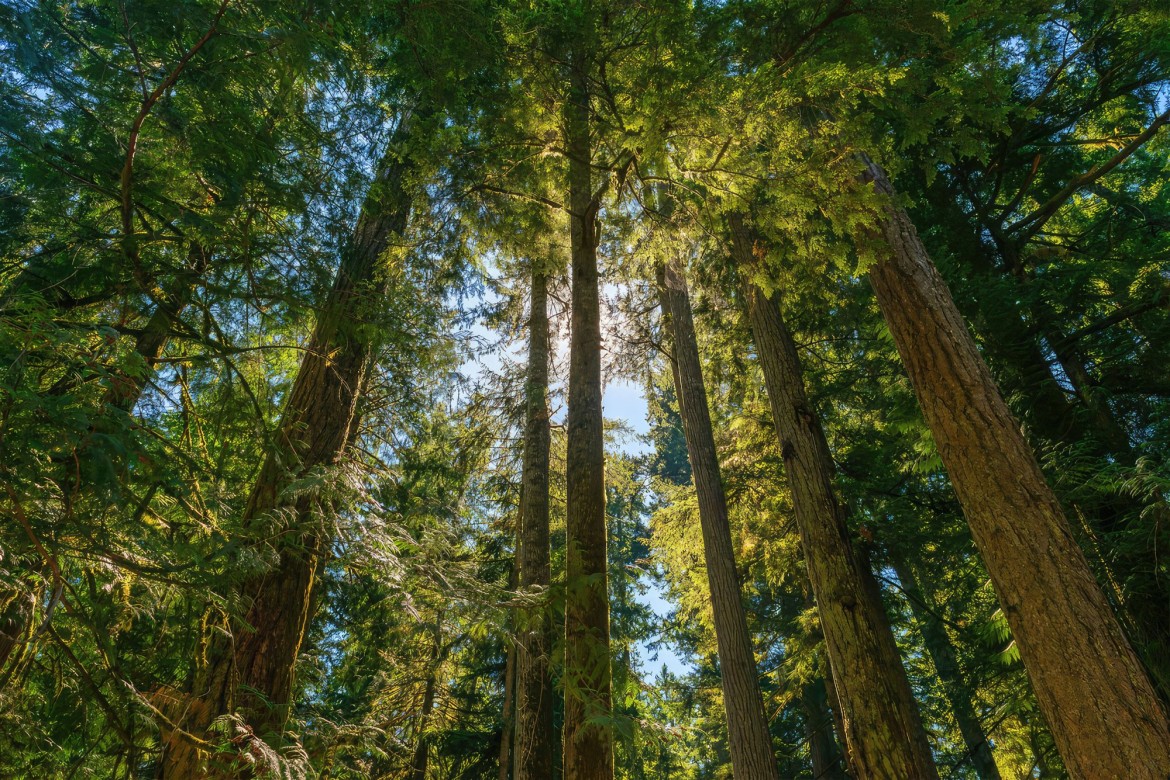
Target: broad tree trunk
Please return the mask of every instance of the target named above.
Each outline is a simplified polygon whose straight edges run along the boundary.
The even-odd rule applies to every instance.
[[[943,280],[934,267],[904,210],[893,202],[895,194],[882,169],[867,160],[866,178],[882,193],[891,197],[878,226],[890,248],[889,256],[869,268],[870,281],[994,585],[1040,705],[1071,776],[1078,778],[1166,778],[1170,773],[1170,725],[1143,667],[1126,639],[1071,532],[1067,519],[990,375]]]
[[[986,306],[968,296],[956,302],[982,336],[986,354],[1006,394],[1027,400],[1017,404],[1034,445],[1037,441],[1070,446],[1104,463],[1134,464],[1135,453],[1123,434],[1117,435],[1115,422],[1095,415],[1084,400],[1103,403],[1082,390],[1076,402],[1070,400],[1040,348],[1029,322],[1040,323],[1050,332],[1047,337],[1069,380],[1078,375],[1084,388],[1084,368],[1071,350],[1055,349],[1065,338],[1053,333],[1051,312],[1033,308],[1027,317],[1018,307]],[[1143,661],[1164,703],[1170,702],[1170,603],[1170,587],[1156,575],[1158,554],[1152,539],[1146,550],[1124,542],[1127,524],[1147,509],[1141,500],[1119,489],[1090,501],[1066,502],[1066,513],[1079,519],[1072,527],[1125,631]],[[983,279],[995,284],[998,276],[1009,276],[1018,284],[1024,279],[1012,270],[1022,267],[1016,246],[999,231],[989,228],[1006,271],[994,265],[978,234],[955,236],[950,243],[960,251],[963,262],[976,273],[976,284]],[[961,220],[969,216],[955,206],[956,192],[941,190],[933,193]],[[1160,505],[1153,523],[1166,514],[1166,505]]]
[[[595,719],[611,716],[611,680],[608,597],[606,506],[604,475],[599,282],[596,250],[598,239],[598,203],[592,194],[588,44],[579,44],[571,56],[569,93],[565,113],[571,243],[572,309],[567,422],[566,629],[564,656],[565,705],[564,742],[565,780],[610,780],[613,776],[613,728]]]
[[[551,583],[549,500],[550,431],[548,402],[549,362],[549,322],[547,310],[547,271],[535,266],[532,275],[531,303],[529,323],[529,351],[526,381],[526,415],[522,475],[523,484],[520,516],[519,581],[522,588],[547,590]],[[517,662],[515,751],[515,780],[542,780],[552,777],[553,755],[556,745],[553,726],[553,689],[550,671],[551,631],[547,602],[542,598],[541,603],[522,617],[516,648]]]
[[[805,737],[808,743],[812,766],[812,777],[821,780],[846,780],[847,776],[844,756],[841,752],[834,736],[834,719],[829,707],[827,686],[824,677],[820,677],[802,686],[800,697],[801,706],[804,712],[805,726]]]
[[[968,757],[980,780],[1000,780],[1000,775],[986,734],[972,701],[973,693],[959,666],[953,646],[942,621],[935,611],[935,607],[925,590],[919,585],[912,566],[895,553],[889,558],[922,634],[924,645],[937,673],[966,747]]]
[[[246,579],[239,589],[247,607],[242,621],[232,621],[229,641],[213,628],[201,646],[193,688],[175,707],[177,726],[200,739],[206,739],[208,726],[219,716],[237,712],[258,737],[281,740],[294,694],[296,661],[313,608],[321,557],[329,544],[320,525],[318,500],[304,495],[291,502],[284,494],[291,482],[313,471],[338,464],[357,423],[355,408],[375,347],[368,323],[375,314],[389,277],[383,269],[394,238],[404,233],[411,205],[402,181],[406,166],[394,148],[387,155],[367,198],[353,235],[344,251],[332,289],[324,304],[288,398],[275,439],[258,474],[241,521],[247,527],[270,521],[277,512],[288,512],[283,534],[268,543],[278,546],[280,560],[273,569]],[[179,731],[169,730],[164,748],[164,777],[177,778],[230,774],[232,768],[208,764],[208,755]]]
[[[838,502],[833,483],[835,470],[820,421],[807,399],[795,344],[782,318],[778,301],[750,282],[745,285],[749,319],[767,389],[806,560],[840,704],[847,753],[858,780],[884,779],[893,780],[938,778],[930,750],[885,611],[875,590],[868,584],[849,538],[844,507]],[[759,265],[754,239],[738,214],[729,218],[736,261],[745,279]]]
[[[697,499],[716,638],[733,773],[744,780],[780,780],[758,681],[758,671],[747,626],[739,578],[736,567],[727,507],[713,433],[687,286],[682,270],[675,262],[658,266],[658,284],[665,323],[673,348],[673,374]]]

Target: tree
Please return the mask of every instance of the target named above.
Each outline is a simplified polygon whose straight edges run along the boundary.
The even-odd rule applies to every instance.
[[[734,772],[746,778],[779,778],[757,680],[758,673],[745,618],[717,452],[711,426],[685,276],[675,261],[658,265],[658,285],[665,327],[673,349],[672,368],[692,472],[699,503],[699,515],[703,530],[703,546],[719,652],[720,674],[726,711],[728,734]]]
[[[171,708],[177,722],[168,739],[163,771],[168,778],[233,771],[210,763],[201,741],[217,718],[239,712],[249,730],[264,738],[282,739],[294,693],[296,662],[315,603],[319,570],[329,542],[323,515],[329,510],[314,490],[296,486],[299,481],[318,478],[340,461],[357,430],[357,404],[377,343],[371,302],[384,298],[400,273],[398,252],[410,213],[408,127],[418,119],[407,116],[383,160],[348,245],[344,249],[335,280],[308,344],[273,442],[258,473],[242,519],[245,529],[255,532],[265,525],[279,560],[274,571],[262,571],[243,581],[238,590],[247,604],[242,621],[221,628],[230,641],[215,633],[208,638],[191,690]]]
[[[548,616],[548,605],[543,602],[551,584],[549,508],[549,472],[550,438],[548,402],[549,365],[548,274],[542,263],[534,261],[532,265],[530,309],[528,321],[529,339],[528,361],[525,386],[525,418],[519,542],[519,583],[522,588],[537,590],[542,601],[524,615],[517,641],[515,771],[516,780],[534,780],[551,776],[554,750],[553,709],[554,694],[550,672],[551,654],[551,626]]]
[[[591,71],[594,16],[591,4],[586,2],[581,10],[581,37],[569,54],[569,87],[565,104],[565,143],[568,162],[568,199],[571,229],[572,314],[567,421],[567,573],[565,658],[564,679],[566,694],[564,741],[566,780],[605,780],[613,775],[612,733],[607,721],[611,710],[608,595],[606,571],[606,544],[599,287],[597,254],[600,195],[593,192],[589,81]]]
[[[878,223],[890,253],[869,268],[869,277],[993,582],[1042,708],[1069,771],[1082,778],[1131,773],[1154,777],[1170,768],[1170,725],[1147,675],[1120,628],[1073,537],[1063,511],[993,381],[941,277],[930,260],[904,210],[888,200]],[[883,171],[870,161],[865,173],[879,193],[892,198],[895,194]]]
[[[841,707],[846,749],[851,766],[860,777],[889,778],[938,776],[896,646],[871,575],[863,571],[849,540],[842,506],[833,489],[833,464],[820,423],[805,394],[797,349],[780,315],[779,302],[751,281],[758,272],[760,248],[739,214],[729,216],[735,260],[745,280],[746,303],[790,485],[805,557]]]

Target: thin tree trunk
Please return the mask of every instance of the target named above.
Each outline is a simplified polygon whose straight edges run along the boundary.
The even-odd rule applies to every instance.
[[[1000,780],[1000,775],[986,734],[972,702],[972,691],[959,666],[951,640],[929,597],[919,584],[911,566],[896,553],[891,555],[890,561],[906,596],[912,613],[922,633],[924,646],[934,666],[956,721],[970,760],[980,780]]]
[[[553,755],[556,745],[553,724],[553,688],[549,665],[552,641],[548,607],[544,597],[551,583],[549,497],[550,434],[548,401],[549,363],[549,322],[547,310],[547,271],[538,267],[533,269],[529,329],[529,351],[526,384],[526,417],[524,441],[519,553],[519,580],[522,588],[543,590],[540,604],[523,616],[517,643],[517,694],[515,753],[515,780],[543,780],[552,776]]]
[[[507,780],[512,774],[516,711],[515,691],[516,663],[517,648],[514,642],[508,642],[506,651],[505,674],[504,679],[503,724],[500,749],[498,773],[499,780]]]
[[[246,529],[284,509],[291,518],[278,540],[279,561],[272,570],[247,578],[239,589],[247,607],[242,621],[233,621],[228,641],[211,629],[200,650],[193,690],[177,703],[177,726],[201,740],[208,739],[207,729],[218,716],[238,712],[257,736],[282,739],[295,687],[295,666],[312,610],[321,558],[327,544],[319,521],[317,500],[307,495],[291,501],[283,494],[294,479],[339,463],[356,423],[355,405],[375,348],[368,324],[389,281],[382,269],[395,237],[404,233],[411,205],[402,181],[406,166],[394,148],[387,155],[367,199],[309,343],[286,404],[276,438],[258,474],[241,522]],[[180,731],[169,730],[164,748],[164,777],[177,778],[230,774],[232,768],[208,764],[208,755]]]
[[[889,256],[869,268],[870,281],[986,565],[1043,712],[1070,773],[1074,778],[1166,778],[1170,773],[1170,725],[1143,667],[1126,639],[1072,534],[1067,519],[990,375],[943,280],[934,267],[904,210],[890,201],[878,226],[890,248]],[[866,176],[881,194],[896,196],[883,171],[868,159]]]
[[[814,780],[846,780],[845,758],[834,737],[834,718],[829,708],[826,682],[823,677],[819,677],[802,686],[800,698],[805,720],[805,736],[808,743]]]
[[[187,304],[198,280],[206,271],[210,253],[194,241],[188,251],[189,272],[172,280],[166,293],[137,337],[134,352],[144,363],[140,370],[113,376],[113,383],[106,394],[105,402],[124,412],[132,411],[150,379],[170,337],[172,326]],[[29,591],[0,589],[0,692],[12,681],[20,677],[26,664],[33,657],[35,626],[38,605],[45,596],[34,584]],[[20,294],[19,289],[27,281],[21,276],[12,286],[18,290],[5,295],[6,302]]]
[[[433,712],[439,673],[439,668],[447,656],[443,645],[441,624],[436,622],[434,629],[435,633],[433,649],[425,683],[423,701],[417,722],[415,748],[412,758],[410,776],[411,780],[426,780],[427,769],[429,758],[429,733],[430,719]]]
[[[798,354],[793,340],[782,319],[778,302],[751,283],[745,285],[748,314],[778,434],[803,548],[841,708],[846,750],[858,780],[896,780],[937,778],[937,772],[886,614],[876,592],[869,586],[849,538],[844,507],[838,502],[833,484],[835,470],[820,422],[806,397]],[[758,266],[755,242],[739,215],[729,217],[736,260],[745,278]]]
[[[117,378],[107,393],[106,402],[117,408],[129,413],[135,407],[154,371],[170,338],[173,326],[186,307],[199,282],[206,272],[210,262],[210,254],[199,242],[191,242],[188,252],[188,268],[171,281],[166,292],[158,301],[155,309],[136,339],[135,352],[144,362],[145,371]]]
[[[735,562],[726,501],[710,417],[687,286],[682,270],[674,262],[658,266],[658,283],[664,320],[673,346],[673,374],[697,498],[717,645],[732,765],[735,776],[746,780],[780,780],[758,681],[758,672],[742,600],[740,582]]]

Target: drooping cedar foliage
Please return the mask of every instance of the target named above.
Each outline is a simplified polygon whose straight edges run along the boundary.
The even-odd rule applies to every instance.
[[[623,778],[1165,778],[1170,771],[1170,506],[1170,381],[1170,17],[1160,3],[744,0],[740,2],[442,0],[437,3],[15,0],[0,8],[0,776],[9,777]]]

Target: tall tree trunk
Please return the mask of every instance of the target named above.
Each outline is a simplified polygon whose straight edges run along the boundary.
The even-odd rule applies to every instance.
[[[342,259],[330,293],[323,306],[283,412],[277,435],[257,476],[242,519],[245,529],[284,511],[290,516],[282,534],[270,543],[277,545],[280,559],[273,569],[247,578],[238,589],[247,607],[242,621],[234,621],[226,633],[211,629],[202,644],[191,694],[177,702],[175,722],[183,731],[169,730],[164,749],[164,777],[181,778],[231,773],[231,767],[209,765],[207,752],[182,732],[206,740],[208,727],[218,716],[238,712],[256,735],[266,738],[282,739],[294,692],[296,661],[313,607],[321,556],[327,546],[318,516],[318,500],[308,494],[291,501],[284,493],[292,482],[318,469],[337,465],[357,423],[355,408],[375,347],[369,325],[391,276],[383,271],[393,239],[405,231],[411,202],[402,184],[406,166],[396,142],[384,159]]]
[[[1043,712],[1071,775],[1078,778],[1165,778],[1170,772],[1170,725],[1143,667],[1126,639],[1072,534],[1067,519],[990,375],[943,280],[934,267],[904,210],[893,202],[895,194],[882,169],[867,160],[866,178],[890,199],[878,226],[890,248],[889,255],[869,268],[870,281],[986,565]]]
[[[1018,306],[990,306],[967,295],[956,302],[982,336],[986,354],[1007,396],[1025,399],[1024,405],[1017,404],[1033,442],[1070,446],[1104,463],[1134,464],[1135,455],[1129,443],[1108,420],[1094,416],[1088,406],[1070,400],[1036,340],[1031,322],[1042,324],[1068,378],[1078,375],[1077,357],[1069,350],[1062,359],[1054,347],[1066,339],[1053,333],[1051,312],[1033,308],[1026,317]],[[1146,550],[1125,542],[1127,526],[1147,508],[1141,500],[1120,490],[1066,504],[1066,511],[1079,519],[1073,529],[1124,629],[1145,664],[1164,703],[1170,702],[1170,611],[1170,587],[1156,575],[1158,556],[1152,539]],[[993,238],[1004,268],[996,267],[977,231],[953,237],[950,244],[959,251],[963,262],[976,273],[975,282],[998,283],[1000,277],[1009,277],[1018,285],[1025,277],[1013,271],[1022,265],[1015,246],[994,223],[982,225]],[[957,207],[958,192],[942,189],[931,191],[937,203],[945,203],[958,220],[969,216]],[[1165,516],[1165,504],[1154,510]]]
[[[780,780],[758,681],[758,672],[747,624],[735,561],[727,506],[713,433],[687,286],[682,270],[674,262],[658,266],[658,284],[665,323],[673,346],[673,374],[697,498],[717,645],[733,773],[744,780]]]
[[[551,582],[549,496],[550,431],[548,402],[549,362],[549,322],[547,310],[547,271],[534,263],[529,324],[529,350],[526,383],[526,415],[522,475],[523,486],[520,513],[519,584],[526,589],[540,588],[546,595]],[[553,724],[553,689],[550,668],[552,638],[547,601],[542,597],[540,604],[523,616],[517,643],[517,695],[515,749],[515,780],[542,780],[552,777],[553,755],[556,745]]]
[[[967,750],[967,754],[980,780],[1000,780],[1000,775],[986,734],[972,702],[972,691],[959,666],[952,643],[943,624],[925,590],[919,585],[912,566],[895,552],[890,559],[923,637],[923,642],[941,683]]]
[[[819,677],[801,687],[800,704],[804,711],[805,727],[805,737],[808,743],[812,766],[812,777],[819,780],[846,780],[847,776],[844,757],[834,737],[834,719],[829,707],[826,679]]]
[[[858,780],[885,779],[893,780],[938,778],[930,750],[885,611],[875,590],[869,585],[849,538],[844,507],[838,502],[833,484],[835,470],[821,424],[806,396],[796,346],[782,318],[778,301],[750,282],[745,287],[749,319],[767,389],[806,560],[840,704],[847,753]],[[759,266],[754,238],[739,215],[729,217],[735,257],[745,279]]]
[[[517,647],[514,642],[507,642],[506,651],[505,674],[504,678],[503,721],[499,758],[498,776],[499,780],[507,780],[512,775],[514,746],[516,711],[516,665]]]
[[[597,220],[599,202],[592,194],[588,46],[593,36],[581,31],[587,42],[578,45],[571,55],[569,92],[565,113],[571,243],[572,308],[567,423],[566,601],[564,763],[565,780],[610,780],[613,776],[613,729],[604,721],[612,715],[607,562],[607,538],[604,472],[599,281],[596,249],[599,238]],[[586,8],[587,23],[592,25],[591,12]]]
[[[415,747],[411,761],[410,780],[426,780],[429,757],[430,733],[430,719],[433,712],[440,667],[443,663],[447,654],[442,641],[441,623],[437,621],[434,627],[434,641],[430,663],[428,665],[423,698],[415,732]]]

